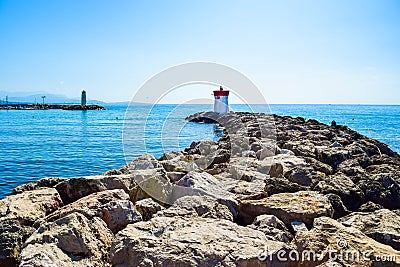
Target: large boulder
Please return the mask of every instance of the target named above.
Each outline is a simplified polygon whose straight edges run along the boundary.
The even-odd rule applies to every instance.
[[[346,148],[340,147],[316,147],[316,151],[317,157],[318,160],[329,165],[333,167],[334,170],[336,170],[337,166],[341,163],[347,159],[351,158],[351,154]]]
[[[323,194],[330,194],[330,193],[338,195],[341,199],[343,203],[349,210],[356,211],[364,201],[365,198],[364,193],[349,177],[343,174],[339,173],[328,177],[318,183],[313,189],[322,193]]]
[[[164,169],[168,172],[182,172],[186,173],[190,171],[193,171],[200,170],[196,163],[194,162],[185,161],[178,158],[179,159],[166,160],[160,161],[160,162]]]
[[[72,178],[58,184],[56,188],[59,193],[65,204],[71,203],[81,198],[97,192],[108,190],[117,189],[122,189],[127,193],[133,188],[137,185],[133,176],[127,174],[123,175],[114,175],[106,176],[102,175],[94,176],[88,176],[76,178]],[[136,171],[139,173],[148,173],[150,174],[154,173],[154,170],[145,170],[143,171]]]
[[[37,221],[34,225],[39,226],[45,222],[52,222],[73,213],[79,213],[90,219],[96,216],[102,219],[107,225],[110,230],[115,233],[124,228],[127,224],[137,222],[142,220],[141,215],[136,210],[132,202],[129,201],[129,195],[125,193],[122,189],[116,189],[114,190],[107,190],[91,194],[61,208],[49,215]]]
[[[226,205],[220,204],[217,200],[207,196],[185,196],[176,200],[173,205],[169,208],[162,211],[157,214],[157,216],[171,217],[174,216],[197,216],[209,218],[222,219],[233,221],[233,214]]]
[[[218,199],[225,198],[233,195],[226,191],[226,189],[220,181],[213,176],[205,172],[197,172],[191,171],[179,180],[173,188],[172,199],[170,199],[170,203],[173,203],[177,199],[184,196],[209,196]]]
[[[143,220],[148,221],[146,220],[150,220],[153,216],[155,214],[159,211],[163,210],[165,208],[150,198],[146,198],[136,202],[135,206],[137,210],[142,216]]]
[[[153,155],[145,154],[141,156],[140,156],[124,166],[118,171],[123,174],[128,174],[136,170],[142,170],[160,168],[161,166],[157,160],[155,159]]]
[[[321,162],[314,158],[310,157],[304,157],[305,161],[314,168],[314,170],[325,174],[326,175],[332,175],[333,173],[333,168],[329,165]]]
[[[304,159],[292,155],[286,154],[279,154],[277,155],[272,157],[272,164],[270,169],[269,174],[272,177],[277,177],[284,176],[292,169],[296,167],[303,168],[307,166],[307,164]]]
[[[283,146],[284,149],[288,149],[291,151],[293,151],[296,156],[309,157],[315,158],[315,147],[313,143],[311,141],[307,140],[293,140],[285,143]]]
[[[13,195],[8,196],[0,201],[0,217],[4,217],[8,219],[13,219],[18,220],[21,224],[26,225],[32,225],[38,219],[47,215],[51,213],[63,205],[63,204],[57,191],[53,188],[43,188],[35,190],[29,191],[25,191],[19,194]]]
[[[293,236],[282,221],[277,218],[276,216],[272,215],[261,215],[256,217],[256,218],[252,224],[247,227],[249,227],[256,230],[262,231],[268,239],[281,242],[288,243],[293,239]]]
[[[52,222],[42,224],[31,237],[28,238],[21,253],[21,267],[40,266],[107,266],[109,261],[109,251],[113,237],[112,233],[101,219],[94,217],[90,220],[80,213],[72,213],[65,217]]]
[[[394,212],[386,209],[382,209],[372,212],[355,212],[338,220],[345,226],[350,226],[358,229],[364,233],[368,236],[381,243],[389,245],[395,249],[400,251],[400,216]]]
[[[265,180],[265,184],[264,191],[265,191],[267,195],[271,195],[281,193],[292,193],[300,191],[305,191],[309,189],[310,188],[291,181],[284,177],[278,177],[276,178],[266,178]]]
[[[400,266],[400,252],[393,249],[392,247],[379,243],[366,235],[361,231],[353,227],[347,227],[343,225],[335,220],[328,217],[319,217],[314,220],[313,228],[309,231],[302,231],[297,233],[295,237],[295,242],[301,259],[300,266],[316,266],[331,259],[346,266]],[[390,261],[383,261],[379,259],[390,256]]]
[[[30,191],[43,188],[52,188],[54,187],[59,183],[64,181],[68,179],[67,178],[49,177],[45,177],[47,178],[38,179],[40,180],[36,181],[21,185],[13,189],[12,193],[10,194],[19,194],[26,191]]]
[[[266,198],[255,200],[245,200],[241,202],[239,210],[239,215],[242,221],[246,224],[251,223],[258,216],[264,214],[269,214],[274,215],[284,222],[287,225],[294,221],[299,221],[303,222],[307,225],[312,225],[314,218],[322,216],[333,216],[333,208],[327,197],[314,191],[300,191],[295,193],[285,193],[275,194]]]
[[[249,181],[232,179],[230,174],[223,173],[217,177],[218,180],[228,192],[232,193],[236,199],[246,199],[251,198],[255,195],[265,195],[264,189],[265,185],[264,179],[253,179],[250,183]]]
[[[33,227],[21,225],[17,220],[10,219],[6,219],[2,218],[0,221],[0,266],[15,266],[19,260],[19,255],[22,247],[26,240],[35,230]]]
[[[230,221],[195,217],[190,218],[170,217],[155,217],[149,221],[132,224],[117,234],[111,249],[111,261],[114,267],[152,266],[156,267],[169,266],[240,266],[285,266],[297,266],[297,262],[280,262],[276,257],[277,251],[288,251],[292,248],[285,243],[268,240],[262,232],[238,225]],[[262,257],[266,247],[272,257]]]
[[[359,183],[359,187],[365,192],[365,196],[367,201],[371,201],[384,207],[390,209],[400,209],[400,186],[396,179],[398,179],[398,175],[391,173],[381,173],[379,174],[375,174],[368,176],[364,177]]]
[[[115,189],[122,189],[131,196],[131,201],[135,203],[138,200],[150,197],[150,196],[162,202],[166,202],[171,192],[171,184],[169,179],[163,171],[159,169],[138,169],[134,170],[130,170],[128,174],[104,176],[106,175],[79,177],[81,178],[73,178],[58,184],[56,187],[61,197],[66,204],[76,201],[78,199],[96,192]]]

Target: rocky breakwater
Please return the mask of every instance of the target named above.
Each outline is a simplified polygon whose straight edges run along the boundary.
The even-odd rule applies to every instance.
[[[165,153],[159,160],[150,155],[143,155],[118,170],[111,170],[101,175],[68,179],[47,178],[15,188],[11,195],[0,201],[0,266],[7,266],[400,266],[400,156],[384,144],[360,134],[344,126],[329,126],[313,120],[252,113],[230,113],[221,116],[210,111],[189,116],[188,120],[200,123],[215,123],[224,131],[224,135],[217,143],[210,140],[194,142],[185,151]]]

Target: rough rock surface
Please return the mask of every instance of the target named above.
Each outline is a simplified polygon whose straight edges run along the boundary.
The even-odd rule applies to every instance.
[[[54,188],[57,184],[66,180],[68,179],[66,178],[59,178],[45,177],[47,178],[43,178],[37,181],[26,184],[21,185],[13,189],[12,193],[10,194],[18,194],[26,191],[30,191],[42,188]]]
[[[1,200],[0,201],[0,217],[5,218],[18,220],[21,224],[26,225],[31,225],[38,219],[52,212],[58,208],[63,205],[63,204],[57,191],[53,188],[43,188],[30,191],[26,191],[19,194],[9,196]]]
[[[342,224],[346,226],[350,226],[358,229],[365,234],[370,237],[381,243],[389,245],[395,249],[400,251],[400,216],[394,212],[386,209],[382,209],[370,213],[364,212],[356,212],[344,217],[339,220]]]
[[[91,194],[61,208],[47,216],[35,222],[35,226],[39,226],[45,222],[52,222],[68,215],[69,214],[77,212],[90,219],[96,216],[102,219],[107,225],[110,230],[115,233],[124,228],[127,224],[137,222],[142,220],[141,215],[136,210],[133,204],[129,200],[129,196],[121,189],[116,189],[114,190],[108,190]]]
[[[400,156],[386,145],[356,132],[335,122],[329,125],[310,119],[242,112],[220,115],[213,112],[204,112],[187,117],[189,121],[217,124],[216,129],[223,135],[217,142],[210,140],[196,141],[183,151],[166,153],[158,159],[150,155],[143,155],[117,170],[111,170],[100,175],[67,179],[57,178],[45,178],[16,188],[11,195],[0,201],[0,266],[14,266],[20,262],[22,266],[153,266],[391,266],[400,266],[396,261],[379,262],[377,258],[359,261],[323,258],[317,261],[300,259],[287,262],[277,259],[284,253],[302,253],[307,249],[314,249],[320,255],[344,240],[350,248],[373,251],[372,256],[398,255],[399,243],[400,187]]]
[[[130,266],[235,266],[263,266],[267,264],[273,266],[296,266],[298,263],[284,263],[277,261],[275,256],[271,262],[268,257],[265,261],[260,261],[259,256],[267,245],[271,251],[283,250],[288,251],[291,247],[284,243],[268,240],[262,232],[238,225],[230,221],[205,218],[156,217],[149,221],[132,224],[118,234],[113,242],[111,250],[111,260],[114,267]]]
[[[295,242],[300,253],[307,251],[315,251],[315,256],[304,257],[301,262],[300,266],[316,266],[322,262],[326,261],[330,258],[336,257],[338,262],[346,266],[400,266],[400,252],[389,246],[379,243],[366,235],[361,231],[355,228],[345,226],[333,219],[326,217],[315,218],[313,228],[309,231],[298,232],[295,237]],[[380,257],[386,256],[393,256],[392,261],[379,261]],[[344,255],[342,258],[338,255]]]
[[[150,198],[145,198],[147,199],[140,200],[136,202],[135,206],[138,211],[142,216],[143,220],[148,221],[146,220],[150,220],[153,216],[155,214],[159,211],[163,210],[165,208],[163,207],[152,199]]]
[[[276,241],[284,242],[285,243],[289,243],[293,238],[293,236],[282,221],[277,218],[276,216],[272,215],[261,215],[256,217],[254,221],[249,227],[263,232],[267,238]]]
[[[33,233],[35,229],[33,227],[21,225],[17,220],[9,219],[1,219],[0,222],[0,266],[15,266],[19,259],[19,255],[22,247],[27,238]]]
[[[107,266],[109,261],[109,256],[108,252],[113,238],[113,234],[102,220],[96,217],[90,220],[78,213],[72,213],[56,221],[42,224],[26,242],[21,254],[21,262],[20,266],[86,266]]]
[[[228,207],[219,203],[212,198],[205,196],[185,196],[176,200],[173,205],[169,208],[162,211],[157,214],[157,216],[162,216],[169,217],[186,215],[187,216],[193,215],[207,218],[224,219],[232,221],[234,217]]]
[[[333,208],[327,197],[314,191],[300,191],[295,193],[285,193],[275,194],[266,198],[255,200],[246,200],[241,202],[239,214],[244,223],[252,222],[256,216],[264,214],[270,214],[274,215],[284,222],[287,225],[294,221],[301,221],[308,225],[313,223],[314,218],[322,216],[332,216],[333,212]]]

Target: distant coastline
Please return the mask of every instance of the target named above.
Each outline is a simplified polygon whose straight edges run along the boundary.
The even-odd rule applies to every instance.
[[[93,104],[86,105],[72,104],[25,104],[19,103],[17,104],[0,104],[0,110],[43,110],[52,109],[73,110],[106,110],[106,108],[102,106]]]

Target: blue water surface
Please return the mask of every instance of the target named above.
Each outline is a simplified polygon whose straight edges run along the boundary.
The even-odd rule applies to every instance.
[[[127,162],[144,153],[149,153],[158,157],[162,155],[164,151],[181,150],[190,145],[192,141],[207,139],[217,140],[222,134],[221,129],[214,125],[190,123],[185,122],[184,117],[199,111],[210,110],[212,106],[206,105],[156,105],[148,115],[148,107],[141,105],[132,107],[129,112],[133,112],[134,116],[130,116],[124,125],[124,119],[127,106],[121,105],[109,105],[106,111],[25,110],[0,110],[0,199],[9,194],[13,188],[21,184],[37,180],[43,177],[75,177],[99,174],[111,169],[121,168]],[[288,105],[270,105],[272,112],[281,115],[299,116],[316,119],[329,124],[333,120],[340,124],[347,125],[365,135],[372,137],[388,144],[394,150],[400,153],[400,105]],[[122,129],[128,129],[134,141],[124,147]],[[241,105],[232,105],[232,109],[236,111],[247,111],[248,107]],[[267,111],[268,107],[260,108]],[[147,125],[142,132],[143,125]]]

